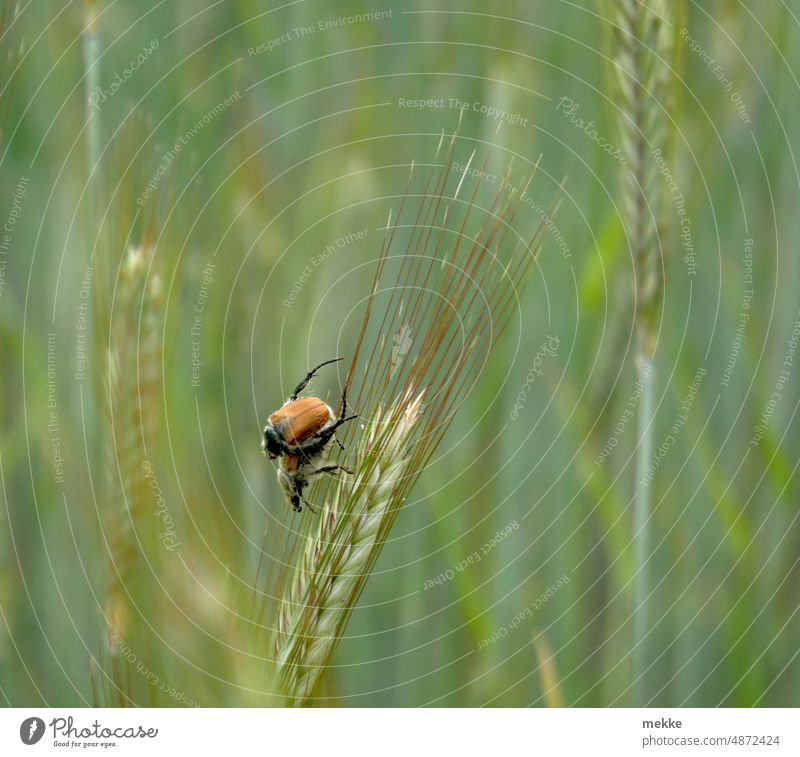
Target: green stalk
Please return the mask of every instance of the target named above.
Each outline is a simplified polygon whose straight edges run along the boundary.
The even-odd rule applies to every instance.
[[[672,0],[652,0],[646,5],[637,0],[607,0],[610,34],[606,36],[612,62],[610,80],[611,98],[615,105],[622,149],[629,161],[621,170],[621,196],[624,221],[632,254],[635,301],[636,363],[642,386],[637,424],[633,551],[634,585],[632,671],[632,693],[634,707],[648,704],[647,669],[650,658],[648,637],[652,622],[650,607],[651,581],[648,566],[651,544],[651,477],[647,471],[653,456],[655,425],[655,377],[654,359],[663,294],[663,264],[664,216],[670,197],[658,169],[656,155],[669,156],[673,133],[669,122],[675,84],[669,68],[675,61],[677,22],[683,4]]]
[[[634,581],[633,658],[633,701],[636,706],[643,706],[647,703],[646,670],[650,658],[646,636],[651,628],[652,621],[650,609],[650,577],[647,562],[650,551],[651,480],[647,473],[649,464],[653,457],[653,439],[655,423],[654,401],[656,384],[652,359],[641,354],[638,361],[642,385],[637,425],[636,477],[634,507],[634,555],[635,577]]]
[[[94,229],[96,207],[99,194],[100,177],[99,170],[100,148],[100,128],[101,122],[99,112],[91,106],[89,99],[90,94],[99,86],[99,38],[97,34],[97,20],[96,5],[94,0],[85,0],[85,14],[86,26],[83,37],[83,48],[85,72],[85,114],[87,134],[87,157],[89,188],[89,212],[90,228]]]

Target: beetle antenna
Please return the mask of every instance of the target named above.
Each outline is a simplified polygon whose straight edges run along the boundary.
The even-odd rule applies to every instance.
[[[308,372],[306,375],[297,385],[290,396],[290,401],[296,400],[300,392],[305,388],[308,383],[316,374],[318,370],[326,365],[341,361],[345,357],[339,357],[322,362]]]

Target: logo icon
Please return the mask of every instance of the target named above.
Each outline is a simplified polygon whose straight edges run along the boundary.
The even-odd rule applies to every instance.
[[[20,727],[20,737],[23,743],[27,745],[31,745],[35,744],[41,739],[44,734],[45,728],[45,723],[41,718],[35,717],[31,717],[24,720]]]

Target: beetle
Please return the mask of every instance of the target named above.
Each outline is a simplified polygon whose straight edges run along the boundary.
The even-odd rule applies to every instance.
[[[331,407],[320,398],[299,396],[320,368],[344,359],[339,357],[321,363],[307,373],[281,407],[270,415],[263,430],[262,450],[271,459],[280,458],[277,476],[288,502],[297,513],[302,512],[301,501],[314,513],[314,508],[302,494],[314,476],[342,471],[352,475],[353,471],[341,465],[326,463],[325,452],[332,439],[343,449],[345,448],[335,436],[337,429],[345,423],[359,417],[355,415],[347,416],[347,386],[342,393],[340,413],[336,415]]]

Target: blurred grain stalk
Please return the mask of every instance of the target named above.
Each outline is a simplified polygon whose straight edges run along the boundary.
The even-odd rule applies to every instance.
[[[124,168],[138,124],[129,117],[117,131],[117,142],[108,141],[106,156],[101,162],[103,133],[100,113],[90,107],[89,94],[97,87],[100,73],[100,15],[94,0],[84,0],[83,52],[86,90],[87,222],[89,249],[95,250],[92,262],[97,271],[92,304],[95,353],[104,357],[93,374],[97,404],[103,411],[98,435],[105,458],[105,477],[101,495],[100,515],[106,554],[106,581],[101,621],[105,640],[96,659],[104,672],[91,665],[95,704],[124,706],[141,703],[145,682],[131,672],[131,661],[144,654],[154,661],[157,650],[149,648],[141,617],[154,617],[155,593],[144,576],[163,573],[164,533],[175,543],[174,532],[160,506],[164,499],[148,459],[158,446],[162,349],[161,334],[163,311],[161,276],[155,254],[154,234],[158,230],[156,217],[144,219],[131,205],[136,173]],[[109,195],[105,177],[120,179],[116,190]],[[101,224],[99,211],[102,197],[107,197],[107,211]]]
[[[636,446],[636,489],[634,503],[634,564],[633,703],[640,706],[648,703],[647,668],[650,659],[648,635],[652,628],[650,605],[652,589],[647,566],[650,554],[651,481],[645,474],[653,454],[653,440],[655,433],[654,402],[657,378],[654,359],[664,292],[662,252],[665,236],[665,218],[669,196],[659,165],[673,152],[676,78],[673,74],[679,49],[676,43],[679,21],[685,11],[683,2],[676,0],[602,0],[608,21],[609,95],[614,104],[622,149],[630,161],[619,169],[624,225],[633,260],[637,375],[643,377]]]
[[[126,253],[120,276],[117,303],[111,318],[107,351],[108,380],[106,398],[106,432],[109,439],[109,487],[111,519],[109,526],[111,536],[110,549],[108,618],[112,635],[125,636],[129,604],[132,580],[143,547],[142,536],[153,529],[144,527],[145,519],[157,504],[155,487],[150,484],[147,475],[147,444],[153,445],[158,427],[160,370],[161,360],[160,323],[162,307],[159,275],[147,275],[153,254],[150,247],[131,247]],[[151,562],[156,555],[148,555]]]

